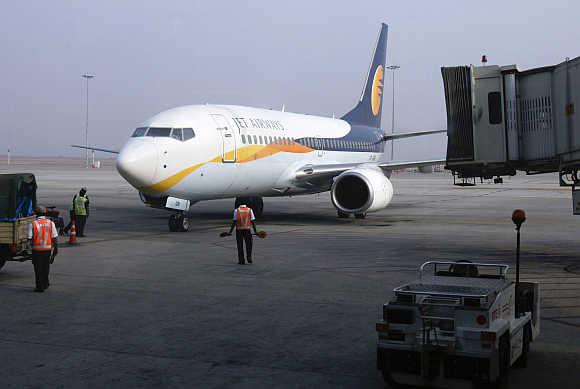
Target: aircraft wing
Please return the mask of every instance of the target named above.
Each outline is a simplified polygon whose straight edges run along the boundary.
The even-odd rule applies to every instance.
[[[119,154],[119,151],[101,148],[83,146],[79,145],[71,145],[71,147],[83,149],[93,150],[94,151],[98,151],[115,154]]]
[[[356,163],[344,164],[306,165],[298,169],[295,174],[295,180],[297,184],[307,187],[326,187],[330,188],[334,178],[345,171],[358,167],[371,166],[379,167],[385,172],[407,168],[429,166],[445,163],[446,159],[439,159],[435,160],[411,161],[393,161],[378,163]]]
[[[439,164],[443,164],[447,161],[444,159],[437,160],[433,160],[413,161],[391,161],[377,164],[384,171],[389,171],[407,168],[418,167],[430,166]]]

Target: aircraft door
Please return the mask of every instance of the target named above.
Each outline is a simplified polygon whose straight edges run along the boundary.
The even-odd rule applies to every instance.
[[[235,136],[234,132],[232,128],[228,123],[227,119],[223,115],[217,114],[210,115],[216,124],[216,128],[218,132],[220,139],[221,143],[221,147],[222,163],[232,163],[236,161],[236,143]]]

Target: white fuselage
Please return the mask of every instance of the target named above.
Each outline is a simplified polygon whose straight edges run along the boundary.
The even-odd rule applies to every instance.
[[[384,145],[380,140],[381,135],[378,130],[364,129],[355,129],[344,120],[247,107],[215,105],[193,105],[175,108],[161,113],[146,121],[141,127],[150,129],[154,127],[161,136],[135,136],[130,138],[119,153],[117,169],[126,180],[141,192],[154,197],[172,196],[193,201],[248,196],[281,196],[325,191],[329,189],[328,185],[307,188],[294,184],[296,170],[308,164],[317,165],[375,162],[382,160]],[[171,138],[166,129],[193,129],[195,136],[187,140]]]

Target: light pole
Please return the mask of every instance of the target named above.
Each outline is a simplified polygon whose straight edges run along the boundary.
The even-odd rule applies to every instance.
[[[395,118],[395,71],[401,68],[397,65],[391,65],[386,67],[387,69],[392,71],[392,134],[394,134]],[[391,140],[391,160],[395,159],[394,158],[394,140]]]
[[[89,166],[89,158],[88,141],[88,137],[89,115],[89,80],[95,77],[94,75],[86,74],[86,73],[81,76],[86,79],[86,110],[85,133],[85,144],[86,150],[85,148],[86,156],[86,168],[90,167]]]

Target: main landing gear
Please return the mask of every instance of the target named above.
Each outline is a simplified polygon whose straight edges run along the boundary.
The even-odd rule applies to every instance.
[[[245,204],[252,209],[255,217],[260,218],[263,213],[264,205],[262,197],[252,196],[250,197],[237,197],[235,200],[235,207],[236,209],[241,205]]]
[[[182,211],[181,213],[173,214],[169,217],[169,221],[168,223],[170,232],[185,232],[189,230],[190,224],[189,220]]]
[[[338,218],[349,218],[351,214],[337,210],[337,214]],[[367,213],[355,213],[354,215],[356,219],[365,219],[367,215]]]

